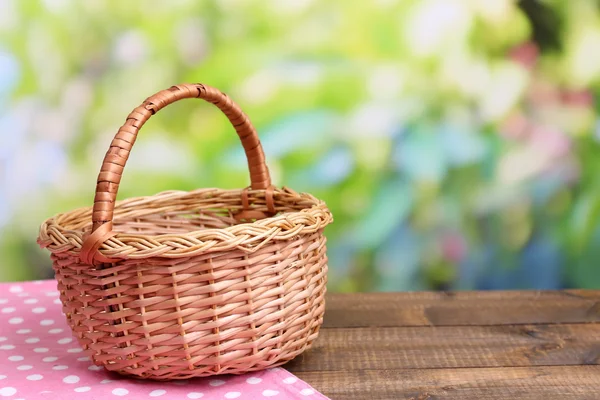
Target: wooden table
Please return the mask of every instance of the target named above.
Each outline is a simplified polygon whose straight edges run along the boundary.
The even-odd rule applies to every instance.
[[[351,399],[363,400],[376,399],[511,399],[600,399],[600,291],[569,290],[552,292],[485,292],[328,295],[324,327],[313,348],[285,367],[334,400]]]

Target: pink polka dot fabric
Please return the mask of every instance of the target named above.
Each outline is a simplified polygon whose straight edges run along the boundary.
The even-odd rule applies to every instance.
[[[92,399],[96,400],[125,398],[130,399],[275,399],[292,399],[319,400],[327,398],[283,368],[278,368],[237,376],[222,376],[170,382],[157,382],[127,378],[106,371],[101,367],[93,365],[88,357],[84,356],[81,349],[72,334],[61,311],[61,305],[54,280],[21,283],[0,284],[0,399],[24,400],[41,399]]]

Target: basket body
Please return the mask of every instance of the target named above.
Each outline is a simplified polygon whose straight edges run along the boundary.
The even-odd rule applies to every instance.
[[[310,195],[273,187],[259,138],[248,118],[228,96],[209,86],[197,83],[177,85],[154,94],[133,110],[115,136],[106,154],[98,177],[93,207],[76,210],[50,218],[41,225],[38,243],[50,251],[64,313],[75,336],[94,362],[118,373],[159,380],[178,379],[229,373],[237,374],[282,364],[304,351],[316,338],[323,319],[327,264],[324,229],[333,219],[325,203]],[[248,161],[251,189],[233,190],[201,189],[190,192],[174,191],[116,202],[117,194],[123,171],[140,129],[151,116],[169,104],[185,98],[201,98],[215,105],[226,115],[239,137]]]
[[[126,200],[115,207],[115,229],[119,232],[113,241],[120,242],[119,248],[139,246],[138,254],[118,262],[93,265],[82,263],[74,247],[63,246],[53,250],[52,259],[64,312],[74,334],[91,359],[109,370],[150,379],[179,379],[229,373],[236,374],[276,366],[293,358],[309,347],[317,335],[323,319],[327,265],[326,240],[320,225],[327,221],[328,212],[322,210],[311,213],[295,212],[285,204],[292,196],[288,193],[275,193],[277,210],[286,210],[278,216],[259,221],[268,232],[284,222],[292,233],[287,239],[263,238],[222,251],[207,250],[185,257],[143,256],[144,252],[169,254],[161,243],[142,245],[144,235],[168,232],[164,241],[175,240],[179,232],[191,241],[208,242],[200,237],[233,229],[249,232],[258,228],[255,223],[238,224],[230,215],[241,205],[234,202],[223,208],[228,200],[239,198],[239,191],[200,191],[176,194],[172,192],[147,198]],[[63,237],[65,243],[76,243],[89,229],[89,208],[57,216],[43,225],[41,238]],[[302,229],[293,221],[303,217]],[[300,196],[293,204],[303,201]],[[302,209],[302,204],[292,206]]]

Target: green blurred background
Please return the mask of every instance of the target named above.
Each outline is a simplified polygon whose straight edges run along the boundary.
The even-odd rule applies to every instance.
[[[600,2],[593,0],[518,1],[498,0],[408,0],[138,1],[0,0],[0,282],[52,277],[49,255],[35,245],[39,223],[50,215],[92,203],[96,175],[108,144],[129,111],[152,93],[180,82],[202,82],[220,88],[242,106],[259,130],[276,184],[312,193],[328,202],[337,222],[328,229],[331,291],[600,287],[600,132],[596,99],[600,92]],[[153,194],[162,190],[204,187],[245,187],[248,183],[243,154],[233,130],[214,107],[189,100],[167,108],[147,124],[133,152],[121,186],[120,198]]]

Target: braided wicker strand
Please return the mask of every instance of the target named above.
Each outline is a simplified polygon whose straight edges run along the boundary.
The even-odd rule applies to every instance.
[[[237,374],[280,365],[306,350],[316,338],[323,318],[327,267],[326,240],[322,230],[334,220],[325,203],[307,194],[272,187],[258,136],[246,116],[226,95],[205,85],[177,85],[152,96],[130,114],[112,142],[99,174],[94,206],[56,215],[42,224],[37,242],[50,251],[61,300],[68,323],[82,346],[95,363],[118,373],[159,380],[181,379],[227,373]],[[252,189],[200,189],[189,192],[171,191],[151,196],[115,201],[122,172],[139,130],[152,114],[174,101],[197,96],[213,103],[226,114],[239,135],[247,155]],[[262,219],[241,221],[240,216]]]

